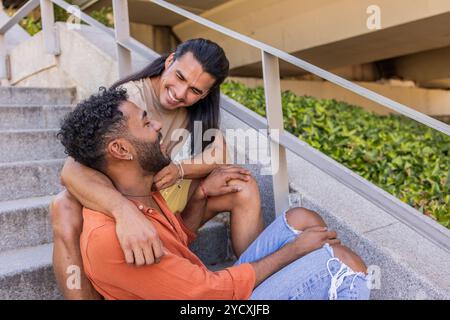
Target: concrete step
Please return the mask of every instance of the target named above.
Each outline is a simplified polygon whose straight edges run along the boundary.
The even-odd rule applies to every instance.
[[[43,129],[39,130],[16,130],[0,131],[0,163],[25,161],[44,160],[57,159],[65,157],[64,148],[60,142],[58,141],[56,136],[58,131],[57,129]]]
[[[51,243],[52,241],[52,229],[50,219],[48,215],[48,209],[53,196],[48,196],[44,197],[40,197],[0,202],[0,252],[32,246]]]
[[[7,251],[0,254],[0,299],[17,300],[17,299],[48,300],[61,299],[62,297],[57,287],[52,267],[52,243],[43,245],[16,250]]]
[[[43,129],[52,129],[60,127],[60,123],[64,116],[73,109],[70,105],[52,106],[33,105],[27,106],[18,104],[20,105],[0,105],[0,130],[12,130]]]
[[[201,259],[204,264],[209,265],[216,264],[233,258],[233,254],[230,243],[229,234],[229,230],[226,223],[217,220],[213,220],[208,222],[199,230],[197,239],[190,245],[190,249]]]
[[[71,104],[75,101],[76,93],[76,88],[44,88],[22,87],[0,87],[0,104],[14,104],[12,105],[22,104],[37,105],[35,104],[48,105],[64,105]]]
[[[52,195],[56,194],[62,190],[60,183],[60,171],[64,163],[64,159],[57,159],[53,160],[47,160],[23,162],[4,163],[0,163],[0,201],[4,201]]]

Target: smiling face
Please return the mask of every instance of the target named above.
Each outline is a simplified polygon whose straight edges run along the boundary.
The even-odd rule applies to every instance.
[[[215,82],[215,78],[210,74],[204,71],[201,65],[191,52],[188,52],[175,61],[172,53],[166,60],[165,65],[165,69],[159,80],[159,84],[158,97],[161,105],[167,109],[173,109],[191,106],[206,96]]]

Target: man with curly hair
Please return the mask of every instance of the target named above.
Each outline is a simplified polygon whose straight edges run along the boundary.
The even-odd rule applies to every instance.
[[[181,214],[175,216],[159,192],[151,190],[155,174],[171,161],[161,144],[161,123],[148,118],[147,112],[128,100],[125,89],[103,89],[99,93],[80,103],[65,119],[58,136],[65,148],[66,153],[82,164],[100,171],[109,177],[119,192],[132,201],[145,217],[153,223],[160,237],[164,254],[159,262],[138,268],[127,263],[115,232],[116,224],[114,219],[100,212],[87,208],[83,209],[83,229],[80,242],[84,269],[96,290],[106,299],[326,299],[367,299],[370,293],[364,262],[349,249],[341,245],[334,231],[329,231],[321,218],[315,212],[302,208],[293,208],[282,214],[266,228],[239,258],[234,266],[215,272],[210,271],[187,246],[195,239],[198,230],[206,221],[202,219],[208,198],[229,192],[237,186],[230,186],[226,183],[233,179],[248,180],[248,175],[241,167],[225,166],[216,169],[201,182]]]

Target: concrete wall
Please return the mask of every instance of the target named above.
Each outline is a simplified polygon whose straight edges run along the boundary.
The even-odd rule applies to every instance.
[[[148,47],[153,48],[154,48],[154,27],[150,25],[130,22],[130,33],[132,37],[144,44]]]
[[[170,27],[162,26],[154,26],[146,24],[136,23],[130,22],[130,33],[132,37],[144,44],[148,47],[161,54],[167,53],[173,51],[178,43],[174,36]]]
[[[411,55],[399,58],[394,61],[396,70],[396,74],[406,79],[412,79],[417,82],[420,86],[446,88],[450,89],[450,46],[442,48],[426,51]]]
[[[39,33],[29,40],[22,43],[11,50],[11,85],[27,87],[77,87],[77,99],[85,98],[102,86],[108,86],[118,80],[118,69],[116,59],[116,49],[114,44],[108,36],[103,33],[88,26],[83,25],[81,30],[69,30],[64,23],[56,23],[61,47],[61,54],[56,57],[45,52],[42,39],[42,33]],[[133,53],[132,57],[134,70],[138,70],[148,64],[148,60]]]
[[[421,112],[433,116],[446,116],[450,115],[450,90],[428,89],[401,86],[401,82],[397,85],[381,84],[370,82],[355,82],[358,84]],[[392,112],[390,110],[378,104],[337,86],[327,81],[284,80],[281,80],[281,84],[282,90],[290,90],[299,95],[307,95],[319,98],[330,99],[334,99],[358,106],[364,107],[366,110],[375,112],[378,114],[387,114]],[[232,77],[231,79],[245,84],[250,87],[254,87],[263,84],[262,79],[252,78]]]

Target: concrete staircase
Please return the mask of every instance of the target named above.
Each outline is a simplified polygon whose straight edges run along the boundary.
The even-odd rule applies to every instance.
[[[53,196],[63,189],[58,180],[65,156],[62,146],[55,137],[62,118],[70,110],[76,93],[74,89],[6,88],[0,87],[0,250],[0,299],[62,299],[55,281],[52,266],[52,230],[48,212],[48,208]],[[203,227],[197,240],[192,244],[192,248],[212,270],[231,264],[233,257],[229,244],[228,217],[225,212]]]
[[[52,235],[50,222],[48,218],[48,207],[52,197],[62,189],[59,183],[59,173],[65,158],[62,146],[56,141],[56,132],[62,116],[69,111],[75,95],[75,89],[4,88],[0,88],[0,233],[0,299],[53,299],[61,297],[56,286],[51,266],[52,248]]]

